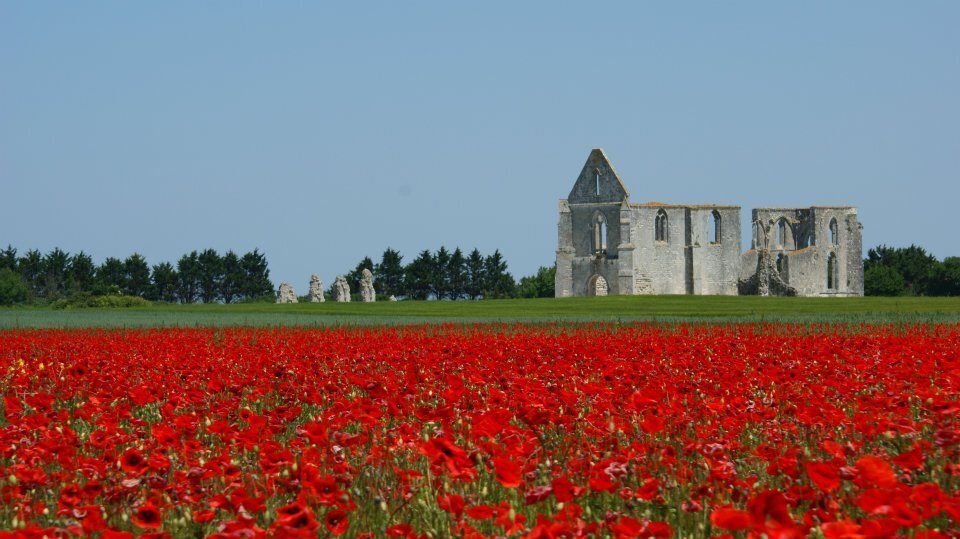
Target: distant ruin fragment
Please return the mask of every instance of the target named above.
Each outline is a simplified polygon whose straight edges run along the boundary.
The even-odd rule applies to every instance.
[[[373,285],[373,276],[369,269],[364,268],[361,275],[360,287],[361,299],[364,302],[376,302],[376,294]]]
[[[298,299],[292,286],[288,282],[284,282],[279,285],[276,302],[278,304],[283,304],[298,303]]]
[[[346,279],[342,276],[338,276],[335,281],[333,287],[333,291],[334,301],[339,302],[351,302],[351,297],[349,285]]]
[[[313,303],[323,303],[325,300],[322,281],[317,274],[313,274],[310,279],[309,290],[310,301]]]

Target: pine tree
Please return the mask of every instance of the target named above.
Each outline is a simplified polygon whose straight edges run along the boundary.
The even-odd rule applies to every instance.
[[[466,294],[467,284],[467,278],[466,261],[460,248],[458,246],[451,255],[446,268],[445,277],[450,298],[455,300],[463,298]]]
[[[134,253],[124,261],[125,283],[122,289],[124,294],[142,297],[146,295],[150,285],[150,269],[144,257],[138,253]]]
[[[478,249],[474,248],[468,256],[465,263],[466,279],[466,294],[469,299],[476,299],[482,295],[485,285],[484,258]]]
[[[173,303],[177,300],[177,292],[179,284],[178,275],[172,264],[166,262],[152,266],[151,281],[151,285],[148,295],[148,299],[156,301],[161,301]]]
[[[405,267],[404,274],[404,285],[409,299],[422,300],[428,299],[431,293],[434,280],[435,266],[435,262],[433,256],[429,250],[424,250],[419,254],[417,258]]]
[[[196,301],[199,293],[199,282],[200,278],[199,271],[198,255],[197,251],[193,251],[189,254],[184,254],[177,263],[177,272],[178,279],[177,296],[180,303],[192,303]]]
[[[254,299],[273,294],[274,290],[273,285],[269,278],[269,271],[267,262],[264,254],[259,252],[257,248],[253,251],[245,254],[240,258],[240,268],[243,274],[240,298]]]
[[[374,273],[378,291],[385,296],[394,296],[398,297],[406,295],[404,287],[404,269],[402,263],[402,255],[398,252],[388,247],[383,253],[380,263],[375,266]]]

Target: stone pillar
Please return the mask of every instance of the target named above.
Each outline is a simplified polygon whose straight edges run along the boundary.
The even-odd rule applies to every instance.
[[[281,283],[277,292],[277,298],[276,303],[280,304],[283,303],[298,303],[297,297],[292,286],[288,283],[285,282]]]
[[[313,274],[310,279],[309,290],[310,301],[313,303],[323,303],[325,300],[322,282],[317,274]]]

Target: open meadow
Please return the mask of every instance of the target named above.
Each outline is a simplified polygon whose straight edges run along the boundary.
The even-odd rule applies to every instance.
[[[490,300],[478,301],[414,301],[363,303],[303,303],[288,305],[256,303],[223,305],[219,304],[158,304],[143,308],[103,309],[0,308],[0,328],[117,327],[292,326],[365,325],[453,322],[510,322],[587,321],[748,322],[767,321],[782,322],[911,323],[960,322],[960,297],[914,297],[796,298],[740,296],[610,296],[586,298]]]

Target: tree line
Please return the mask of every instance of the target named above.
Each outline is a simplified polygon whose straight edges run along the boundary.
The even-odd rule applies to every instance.
[[[497,250],[485,256],[476,247],[467,255],[458,247],[450,251],[444,245],[434,252],[423,250],[411,261],[404,265],[402,254],[391,248],[386,248],[377,264],[369,257],[363,258],[354,269],[345,275],[353,293],[359,292],[362,272],[365,268],[374,275],[374,286],[379,296],[418,300],[434,299],[441,300],[458,300],[524,297],[554,297],[553,272],[552,268],[541,268],[535,276],[521,278],[519,285],[514,279],[502,254]]]
[[[150,266],[142,255],[135,253],[124,259],[109,257],[100,265],[95,264],[91,256],[81,251],[72,255],[58,248],[44,254],[37,250],[30,250],[19,256],[15,248],[9,246],[0,252],[0,303],[51,303],[59,300],[87,296],[121,295],[171,303],[220,302],[229,303],[272,296],[273,288],[265,255],[256,249],[241,256],[229,250],[221,256],[214,248],[183,255],[175,264],[164,262]]]
[[[904,248],[896,248],[883,245],[869,249],[864,262],[864,285],[865,295],[872,296],[956,296],[960,295],[960,257],[946,257],[941,261],[921,247],[914,245]]]

